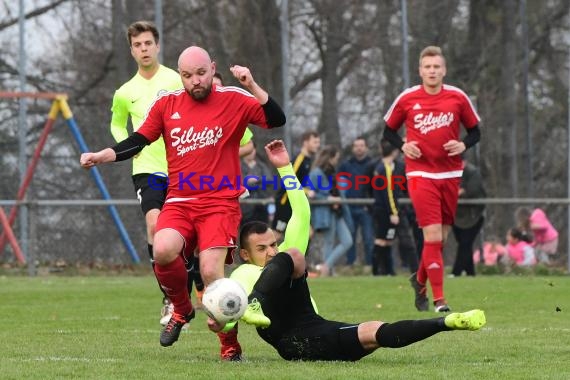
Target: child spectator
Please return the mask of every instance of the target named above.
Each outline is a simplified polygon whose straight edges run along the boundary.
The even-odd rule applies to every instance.
[[[506,236],[507,242],[506,250],[507,249],[508,256],[515,265],[528,267],[536,265],[536,259],[532,245],[524,240],[524,235],[520,229],[516,227],[509,229]]]
[[[534,209],[532,212],[526,207],[521,207],[516,212],[516,218],[522,233],[533,237],[531,239],[536,252],[536,256],[541,263],[549,263],[550,259],[549,258],[557,253],[558,239],[558,233],[551,223],[543,210],[539,208]]]
[[[475,251],[473,255],[473,259],[474,263],[482,262],[483,265],[488,266],[494,266],[498,264],[507,253],[506,247],[502,244],[500,242],[498,238],[493,238],[483,244],[483,252],[481,257],[481,252],[479,249]]]

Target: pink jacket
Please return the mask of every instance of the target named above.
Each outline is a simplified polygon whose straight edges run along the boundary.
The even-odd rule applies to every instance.
[[[508,243],[506,248],[510,258],[519,266],[531,266],[536,264],[536,258],[534,252],[534,250],[530,244],[524,241],[520,241],[517,243]]]
[[[497,264],[498,257],[505,255],[507,252],[505,246],[499,243],[485,242],[483,245],[483,264],[488,266],[492,266]],[[474,263],[479,263],[480,255],[480,251],[476,250],[473,255]]]
[[[530,221],[531,227],[534,237],[534,241],[538,244],[543,244],[548,242],[553,241],[558,237],[558,233],[552,225],[543,210],[537,207],[532,213],[530,217]]]

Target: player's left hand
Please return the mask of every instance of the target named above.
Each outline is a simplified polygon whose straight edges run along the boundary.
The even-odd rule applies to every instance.
[[[455,156],[459,155],[465,151],[466,149],[465,145],[463,142],[455,140],[450,140],[442,146],[448,152],[448,156]]]
[[[240,83],[242,85],[245,87],[250,88],[253,83],[253,78],[249,68],[237,65],[233,65],[235,66],[230,67],[230,70],[234,76]]]
[[[277,168],[285,167],[290,164],[290,159],[284,143],[282,140],[273,140],[264,147],[269,161]]]

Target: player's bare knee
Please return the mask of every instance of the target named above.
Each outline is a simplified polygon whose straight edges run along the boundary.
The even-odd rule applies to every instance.
[[[176,255],[171,251],[163,244],[158,243],[158,245],[156,240],[153,246],[153,250],[154,262],[159,265],[166,265],[172,263],[176,259]]]
[[[425,242],[426,241],[442,241],[443,239],[443,229],[441,224],[434,224],[423,227],[423,233]]]
[[[183,247],[179,247],[173,242],[159,237],[155,237],[153,247],[153,253],[154,259],[156,264],[161,265],[166,265],[174,261],[180,253]]]

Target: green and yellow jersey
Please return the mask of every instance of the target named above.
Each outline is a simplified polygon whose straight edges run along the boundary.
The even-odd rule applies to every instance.
[[[289,197],[292,210],[292,216],[287,226],[284,237],[284,241],[278,246],[281,253],[289,248],[297,248],[304,255],[307,249],[309,239],[310,225],[310,206],[306,195],[296,176],[292,165],[290,164],[277,170],[282,179]],[[231,273],[230,277],[240,283],[245,289],[247,294],[250,294],[264,267],[251,264],[242,264]]]
[[[252,131],[247,127],[240,141],[240,146],[243,146],[247,144],[252,139],[253,135]]]
[[[146,79],[137,72],[131,79],[120,87],[114,94],[112,109],[111,132],[114,138],[118,142],[122,141],[130,135],[128,128],[128,120],[130,115],[133,132],[138,130],[148,110],[156,98],[163,93],[183,88],[179,73],[160,64],[158,71],[151,79]],[[167,166],[164,142],[162,137],[143,149],[133,160],[133,175],[139,174],[160,172],[167,173]]]

